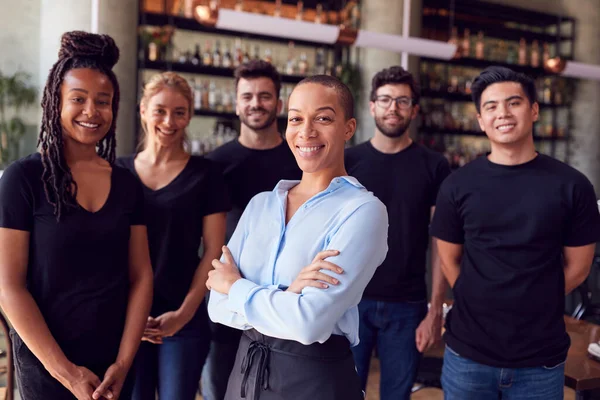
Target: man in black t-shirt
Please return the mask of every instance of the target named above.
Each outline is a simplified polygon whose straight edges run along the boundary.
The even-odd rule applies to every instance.
[[[360,326],[359,330],[360,342],[353,350],[358,372],[365,390],[372,351],[376,343],[381,365],[380,400],[400,400],[409,399],[421,353],[431,346],[441,336],[442,306],[447,285],[441,271],[437,254],[432,253],[432,273],[433,277],[431,307],[427,312],[427,292],[425,280],[427,250],[429,239],[428,228],[440,184],[450,173],[449,165],[443,156],[414,143],[409,136],[409,125],[418,114],[419,88],[412,75],[397,65],[381,71],[374,76],[372,83],[370,109],[376,124],[375,134],[371,140],[346,151],[346,167],[349,175],[354,176],[386,205],[389,214],[388,255],[366,288],[359,306]]]
[[[216,149],[207,156],[221,165],[229,192],[233,207],[227,216],[226,241],[231,237],[244,210],[250,199],[260,192],[271,191],[281,179],[300,179],[302,174],[289,147],[277,129],[277,115],[281,112],[282,102],[279,97],[281,85],[280,75],[272,65],[263,61],[252,61],[238,67],[235,72],[235,77],[237,96],[236,112],[241,122],[240,137]],[[213,330],[213,338],[210,351],[202,378],[202,391],[204,400],[222,400],[225,395],[229,376],[234,363],[239,342],[241,331],[218,324],[211,323]]]
[[[600,238],[600,219],[593,187],[585,176],[565,164],[536,152],[532,136],[533,124],[538,118],[539,112],[534,81],[526,76],[501,67],[490,67],[483,71],[472,83],[472,93],[480,126],[490,140],[491,152],[456,171],[441,186],[431,230],[432,236],[436,237],[444,273],[453,289],[455,302],[446,319],[446,347],[442,377],[445,399],[495,399],[499,398],[552,400],[563,398],[564,364],[570,343],[563,317],[566,294],[582,283],[588,275],[596,243]]]

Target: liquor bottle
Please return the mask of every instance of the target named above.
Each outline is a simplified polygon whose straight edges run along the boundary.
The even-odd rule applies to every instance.
[[[191,59],[191,61],[192,65],[197,66],[201,64],[201,59],[200,46],[201,45],[197,44],[195,46],[195,51]]]
[[[194,101],[194,109],[199,111],[202,107],[202,86],[200,81],[195,79],[193,87]]]
[[[227,43],[224,48],[224,53],[222,61],[222,66],[225,68],[231,68],[233,65],[233,58],[229,50],[229,47]]]
[[[274,17],[279,17],[281,16],[281,12],[282,0],[276,0],[275,5],[274,13]]]
[[[265,61],[272,64],[273,61],[272,56],[272,52],[270,48],[266,48],[264,52],[264,61]]]
[[[323,7],[321,3],[318,3],[316,7],[316,13],[314,22],[318,24],[321,24],[323,21]]]
[[[521,38],[519,42],[518,59],[518,64],[521,65],[526,65],[527,61],[527,49],[526,42],[524,38]]]
[[[209,89],[207,86],[206,82],[203,82],[201,88],[202,92],[201,101],[201,109],[205,109],[209,108]]]
[[[246,44],[242,59],[242,63],[246,63],[250,61],[251,60],[249,52],[249,44]]]
[[[324,48],[321,47],[316,50],[315,62],[315,66],[314,73],[317,74],[325,74],[325,68],[326,70],[325,61],[325,52]]]
[[[351,15],[350,13],[351,19],[351,27],[354,29],[359,29],[360,19],[360,10],[358,4],[359,3],[355,3],[351,10]]]
[[[308,72],[309,67],[306,53],[302,52],[300,56],[300,59],[298,63],[298,71],[299,75],[306,75]]]
[[[237,0],[235,4],[234,9],[236,11],[243,11],[243,0]]]
[[[549,47],[548,43],[543,43],[543,50],[542,61],[544,64],[545,66],[546,62],[550,59],[550,54]]]
[[[182,64],[189,62],[191,62],[192,58],[193,57],[191,52],[190,51],[180,52],[178,59],[178,62]]]
[[[233,57],[233,67],[236,68],[243,62],[243,53],[241,47],[242,47],[241,40],[240,38],[236,38],[235,41],[235,51]]]
[[[254,46],[254,50],[253,57],[251,57],[255,60],[259,60],[260,58],[259,46],[257,45]]]
[[[479,31],[478,33],[476,45],[475,50],[475,57],[478,59],[484,59],[485,55],[484,39],[484,35],[483,31]]]
[[[304,5],[302,0],[299,0],[297,3],[297,10],[295,18],[297,20],[303,20],[304,9]]]
[[[531,66],[534,67],[539,67],[540,63],[540,55],[538,41],[533,39],[531,47]]]
[[[233,111],[232,104],[231,96],[230,92],[224,89],[222,92],[222,101],[223,111],[226,112],[231,112]]]
[[[215,40],[215,47],[213,53],[213,65],[216,67],[221,67],[222,65],[222,55],[220,51],[220,42],[219,40]]]
[[[296,63],[294,57],[294,43],[295,42],[291,41],[288,44],[288,55],[287,60],[285,66],[285,73],[288,75],[293,75],[295,72],[296,67]]]
[[[449,44],[453,44],[458,46],[458,36],[457,27],[453,26],[455,27],[452,27],[451,35],[448,41]]]
[[[212,110],[216,110],[217,106],[217,89],[214,81],[212,79],[209,84],[208,93],[208,108]]]
[[[470,57],[470,32],[469,28],[465,28],[464,32],[464,36],[462,42],[462,56],[465,57]]]
[[[202,61],[203,65],[210,66],[214,65],[213,64],[213,59],[210,46],[210,42],[207,40],[204,53],[203,54]]]

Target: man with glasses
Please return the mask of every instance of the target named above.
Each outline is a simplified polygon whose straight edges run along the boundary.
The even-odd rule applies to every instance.
[[[409,125],[418,114],[419,88],[411,74],[397,65],[376,73],[372,81],[370,111],[375,120],[376,130],[371,140],[346,151],[346,166],[348,173],[356,178],[385,204],[389,213],[388,254],[364,292],[359,308],[360,324],[359,332],[360,342],[353,350],[358,372],[365,390],[372,351],[376,344],[381,365],[380,400],[398,400],[409,399],[421,354],[440,338],[442,321],[442,306],[447,286],[441,270],[435,247],[431,246],[432,284],[431,307],[427,310],[426,265],[426,253],[429,242],[428,229],[440,183],[450,174],[449,164],[444,157],[413,142],[409,135]]]

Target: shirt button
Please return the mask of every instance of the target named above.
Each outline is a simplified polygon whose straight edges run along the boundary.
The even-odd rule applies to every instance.
[[[340,183],[340,179],[335,179],[335,183]]]

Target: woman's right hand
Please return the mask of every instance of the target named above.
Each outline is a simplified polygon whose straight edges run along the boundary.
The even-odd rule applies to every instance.
[[[147,323],[143,334],[142,341],[147,341],[154,344],[162,344],[163,342],[161,334],[161,331],[159,327],[161,321],[157,321],[154,317],[148,316]]]
[[[79,400],[93,400],[92,396],[97,387],[101,385],[101,380],[95,374],[85,367],[74,365],[69,377],[64,384],[67,389]],[[105,398],[112,398],[112,392],[110,396]]]
[[[293,293],[300,294],[305,287],[314,287],[324,289],[326,289],[330,284],[335,285],[339,284],[339,281],[331,276],[320,271],[324,269],[340,274],[343,273],[343,269],[335,264],[324,260],[326,258],[339,255],[339,251],[335,250],[326,250],[318,253],[314,258],[311,264],[304,268],[302,270],[292,284],[285,290]]]

